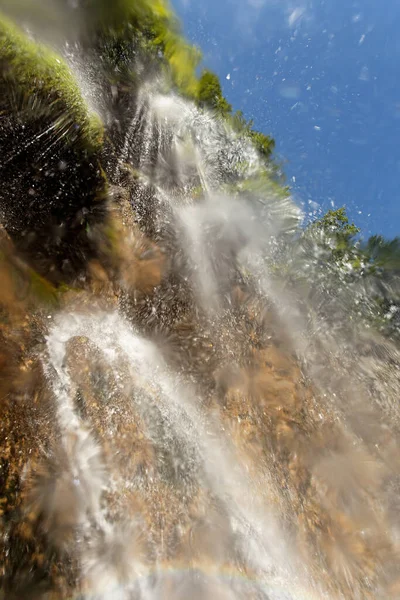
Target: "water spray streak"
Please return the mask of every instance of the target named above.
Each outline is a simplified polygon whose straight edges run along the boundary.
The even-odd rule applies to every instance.
[[[135,71],[104,73],[104,54],[96,56],[89,29],[84,43],[67,46],[65,54],[89,100],[93,99],[108,128],[100,143],[89,118],[77,124],[85,105],[73,104],[74,118],[54,123],[46,112],[25,128],[23,110],[13,105],[0,126],[6,140],[0,208],[6,229],[0,236],[2,290],[0,296],[5,375],[1,383],[3,447],[0,465],[4,479],[0,508],[4,530],[0,544],[1,575],[9,598],[112,600],[212,599],[297,600],[383,600],[400,597],[398,495],[400,487],[399,434],[400,357],[397,343],[382,334],[371,316],[369,297],[388,292],[394,282],[354,276],[355,263],[318,228],[300,229],[302,216],[269,158],[253,145],[251,135],[211,110],[172,91],[164,69],[150,69],[144,59],[155,54],[114,39],[107,49],[113,61],[130,52]],[[81,135],[69,137],[71,123]],[[165,6],[157,3],[165,24]],[[19,141],[10,154],[10,139]]]
[[[253,481],[235,459],[231,441],[224,438],[223,428],[214,415],[208,416],[197,408],[198,399],[190,388],[176,375],[168,373],[161,356],[154,345],[131,332],[129,324],[116,314],[102,314],[89,316],[77,314],[60,315],[48,338],[49,374],[54,370],[58,375],[53,379],[66,446],[70,435],[75,435],[80,442],[87,441],[79,449],[81,457],[72,457],[85,461],[85,450],[92,461],[96,456],[93,440],[88,440],[87,426],[79,419],[71,404],[72,384],[64,366],[69,341],[75,338],[82,338],[103,352],[110,369],[115,370],[118,364],[124,361],[135,386],[152,392],[166,426],[170,430],[167,439],[181,441],[183,454],[195,452],[196,461],[200,466],[200,479],[196,485],[205,489],[222,504],[229,520],[231,531],[224,534],[240,538],[238,552],[243,553],[257,576],[258,582],[264,581],[264,587],[275,586],[274,581],[286,581],[297,578],[293,571],[289,577],[290,561],[294,562],[272,515],[268,515],[269,507],[263,503],[262,497],[268,496],[268,477],[264,477],[259,481]],[[97,504],[102,482],[94,479],[93,464],[86,458],[88,470],[80,468],[79,475],[74,475],[76,485],[84,486],[86,498],[96,498],[91,504]],[[133,480],[124,484],[140,487],[144,484]],[[115,580],[111,586],[121,588],[124,582]],[[104,543],[114,544],[114,536],[109,537]],[[148,410],[148,406],[137,408],[142,413]],[[145,401],[139,394],[139,403]],[[293,586],[286,583],[287,591]],[[260,498],[258,491],[263,487]],[[117,528],[117,524],[107,526]]]

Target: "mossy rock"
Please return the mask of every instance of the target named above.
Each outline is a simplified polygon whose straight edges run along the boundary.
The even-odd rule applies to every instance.
[[[5,110],[4,103],[20,101],[20,105],[12,108],[24,109],[23,100],[26,100],[26,109],[47,110],[52,116],[54,130],[65,136],[67,142],[75,143],[79,142],[89,153],[101,149],[103,137],[103,127],[100,119],[97,115],[91,114],[83,99],[78,86],[68,66],[62,58],[45,46],[37,44],[31,40],[15,25],[5,17],[0,14],[0,58],[2,91],[4,96],[1,100],[2,110]],[[14,94],[17,90],[19,98]]]
[[[68,280],[75,277],[88,258],[95,250],[87,232],[91,225],[102,221],[105,216],[106,183],[100,165],[103,142],[103,128],[98,116],[90,114],[71,71],[61,57],[31,40],[9,20],[0,15],[0,200],[1,220],[20,251],[26,254],[34,268],[53,281]]]
[[[102,45],[108,44],[106,40],[114,39],[120,45],[125,38],[136,44],[136,48],[142,55],[142,59],[150,58],[152,63],[157,63],[159,67],[164,66],[164,75],[169,76],[173,86],[186,96],[195,99],[199,91],[199,81],[196,71],[201,59],[201,53],[199,49],[187,42],[182,35],[179,21],[175,15],[167,0],[115,0],[111,2],[107,0],[89,0],[86,4],[86,18],[91,35],[94,40],[101,38]]]

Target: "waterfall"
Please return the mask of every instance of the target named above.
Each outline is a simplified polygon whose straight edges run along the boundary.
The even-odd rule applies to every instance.
[[[398,346],[377,327],[368,311],[368,295],[378,294],[378,282],[343,276],[353,270],[351,260],[330,270],[317,233],[301,230],[303,215],[286,188],[281,185],[271,162],[227,119],[172,89],[163,69],[147,73],[144,65],[128,92],[118,89],[111,74],[85,93],[109,126],[103,148],[93,153],[85,146],[81,167],[82,140],[68,148],[68,162],[54,157],[56,167],[46,164],[54,146],[38,148],[40,139],[53,136],[54,123],[38,134],[21,124],[22,112],[6,121],[8,143],[13,127],[25,144],[9,160],[6,188],[14,205],[23,193],[30,227],[8,226],[0,238],[4,287],[0,300],[5,371],[3,396],[4,450],[0,464],[5,473],[3,542],[5,588],[11,598],[106,600],[218,599],[222,600],[383,599],[399,597],[398,559],[400,532],[398,515],[400,414],[398,404],[400,361]],[[78,82],[85,82],[85,51],[66,50],[68,63],[79,66]],[[52,203],[47,204],[41,177],[61,188],[50,187]],[[34,208],[48,217],[35,230]],[[24,217],[9,210],[10,224]],[[95,78],[97,63],[91,65],[90,82]],[[73,180],[72,195],[61,195]],[[84,189],[98,185],[87,199]],[[29,291],[22,297],[20,279]],[[20,177],[19,168],[32,169]]]
[[[250,569],[256,581],[245,583],[246,593],[261,593],[267,598],[302,598],[306,592],[301,592],[300,577],[296,572],[296,561],[276,522],[276,516],[267,501],[274,495],[268,473],[251,477],[248,464],[239,462],[216,414],[209,415],[201,409],[201,402],[182,375],[170,372],[156,347],[133,332],[127,322],[116,313],[85,314],[59,314],[48,336],[48,373],[53,384],[65,446],[69,446],[69,437],[74,433],[82,445],[76,444],[70,459],[83,462],[77,475],[71,467],[71,475],[75,485],[84,489],[86,498],[98,507],[99,489],[133,489],[145,496],[149,487],[157,485],[164,474],[156,469],[138,477],[128,470],[128,478],[122,478],[111,462],[108,466],[109,471],[104,481],[98,479],[92,460],[100,460],[90,425],[72,408],[73,386],[65,365],[69,341],[80,338],[100,351],[117,382],[119,378],[119,366],[123,363],[132,388],[124,392],[145,423],[145,435],[161,454],[174,454],[175,469],[185,469],[181,476],[182,493],[189,497],[194,493],[205,494],[217,502],[226,521],[224,528],[213,531],[214,524],[211,515],[204,517],[215,544],[224,548],[217,564],[213,555],[204,557],[206,562],[194,567],[185,555],[178,559],[184,571],[170,590],[171,597],[179,597],[179,587],[189,585],[194,572],[204,569],[203,594],[210,595],[215,584],[232,598],[241,592],[235,590],[243,573]],[[128,597],[137,579],[157,575],[152,587],[156,589],[163,585],[165,556],[162,548],[154,548],[154,555],[161,554],[152,567],[146,560],[138,567],[109,564],[99,567],[104,556],[110,555],[125,521],[107,521],[107,509],[103,507],[103,514],[83,506],[82,519],[86,513],[87,522],[82,524],[83,528],[93,529],[92,519],[96,518],[94,538],[88,537],[85,550],[81,548],[83,565],[89,564],[96,573],[102,569],[99,597],[112,598],[117,588],[122,598]],[[231,582],[219,581],[222,576],[224,552],[228,555],[234,547],[238,566],[232,567]],[[99,565],[93,555],[93,544],[99,536],[98,528],[102,530],[101,545],[97,550]],[[165,431],[163,440],[154,427],[157,412]],[[118,540],[124,547],[120,551],[130,556],[132,539]],[[178,515],[176,526],[179,531],[182,522],[190,520],[190,515]],[[145,597],[159,597],[159,592],[141,590]],[[113,413],[114,407],[106,396],[106,412]],[[285,595],[272,595],[284,584]],[[119,579],[113,568],[128,577]],[[194,518],[191,527],[200,526]],[[194,472],[194,482],[190,477],[190,469]],[[140,536],[149,535],[144,528]],[[115,452],[119,441],[114,440]],[[106,417],[103,426],[108,427]]]

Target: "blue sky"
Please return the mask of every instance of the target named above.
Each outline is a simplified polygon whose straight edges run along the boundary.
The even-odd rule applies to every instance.
[[[350,217],[361,227],[364,237],[376,232],[391,237],[400,234],[400,2],[396,0],[221,0],[174,0],[173,4],[181,18],[186,35],[203,50],[205,64],[220,76],[225,95],[236,109],[242,109],[246,116],[254,119],[256,128],[273,135],[277,143],[277,153],[285,160],[284,169],[296,200],[303,204],[306,213],[319,212],[346,204]]]

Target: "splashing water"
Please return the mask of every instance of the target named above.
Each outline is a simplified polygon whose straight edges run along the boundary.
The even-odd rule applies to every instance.
[[[198,409],[198,399],[180,377],[168,372],[159,353],[154,345],[131,332],[129,324],[116,314],[102,314],[88,316],[77,314],[60,315],[48,337],[49,373],[53,370],[57,374],[51,377],[58,406],[58,415],[75,485],[83,489],[87,504],[81,506],[81,517],[88,520],[81,526],[90,530],[95,520],[95,528],[105,528],[104,537],[97,560],[93,557],[92,538],[87,541],[89,548],[81,560],[97,573],[104,553],[108,556],[114,544],[122,544],[122,554],[132,552],[132,540],[121,537],[120,523],[107,522],[107,508],[102,515],[98,511],[100,489],[136,488],[138,494],[145,493],[148,485],[158,486],[157,479],[163,475],[152,470],[149,482],[134,476],[131,471],[125,480],[115,472],[111,463],[107,482],[96,474],[104,469],[95,468],[94,461],[100,461],[100,453],[88,424],[78,416],[72,402],[73,392],[72,380],[66,371],[65,364],[69,341],[80,338],[100,349],[109,367],[118,381],[118,365],[126,361],[127,376],[134,382],[127,396],[145,423],[145,433],[154,445],[165,444],[158,452],[171,453],[175,444],[179,449],[179,456],[174,457],[176,469],[186,469],[181,477],[184,481],[192,469],[195,473],[195,481],[184,484],[182,492],[189,497],[199,489],[218,503],[227,522],[223,531],[213,531],[213,523],[206,524],[215,540],[215,544],[235,546],[236,560],[245,562],[245,566],[238,566],[238,578],[250,568],[258,584],[246,584],[248,588],[260,588],[266,596],[276,587],[284,584],[288,597],[294,597],[290,590],[298,577],[293,570],[296,562],[265,501],[271,493],[267,490],[271,484],[267,474],[255,480],[249,476],[245,465],[239,464],[215,414],[209,415]],[[130,563],[124,567],[122,563],[127,557],[119,556],[119,564],[102,565],[102,578],[98,590],[110,589],[100,597],[109,598],[118,587],[121,597],[130,597],[128,591],[137,578],[142,578],[153,569],[158,576],[154,586],[160,588],[164,568],[158,563],[150,568],[142,555],[143,564],[136,568]],[[193,570],[192,575],[184,574],[171,586],[170,597],[180,597],[178,588],[189,584],[187,579],[194,576],[196,571],[211,569],[212,577],[218,581],[220,569],[230,568],[217,563],[214,556],[204,556],[205,563],[193,569],[190,561],[182,570]],[[166,431],[164,441],[155,437],[154,425],[156,411]],[[128,573],[128,582],[118,579],[113,569]],[[208,597],[214,584],[203,580],[204,594]],[[74,434],[79,441],[71,449],[69,440]],[[179,515],[176,526],[188,519],[188,515]],[[235,584],[227,597],[235,597]],[[184,556],[178,560],[184,564],[188,557]],[[227,549],[221,549],[220,562]],[[148,590],[144,597],[154,597]],[[111,405],[106,407],[106,411],[114,411]],[[160,563],[165,558],[161,550]],[[222,591],[226,584],[218,583]],[[190,525],[196,527],[196,519]],[[74,463],[79,464],[74,472]],[[155,548],[156,555],[161,549]]]
[[[68,590],[58,595],[100,600],[211,598],[231,600],[242,598],[273,600],[396,598],[400,588],[397,562],[399,538],[398,501],[399,353],[397,347],[363,321],[348,318],[349,297],[363,292],[358,281],[334,295],[319,271],[317,251],[309,255],[299,233],[301,214],[288,193],[281,190],[248,138],[236,134],[225,121],[173,93],[164,93],[161,78],[142,83],[131,104],[126,132],[118,138],[110,182],[129,199],[119,217],[137,243],[119,256],[119,282],[108,295],[103,288],[83,290],[48,317],[44,346],[34,346],[45,372],[37,388],[49,404],[41,425],[50,435],[47,448],[22,465],[26,483],[27,521],[35,514],[48,551],[67,570]],[[130,288],[121,274],[136,270],[156,285]],[[154,244],[133,264],[133,254],[142,241],[136,228]],[[154,275],[157,247],[163,259],[159,280]]]
[[[183,365],[168,368],[168,340],[161,348],[132,331],[130,324],[115,312],[88,315],[61,313],[48,337],[49,373],[58,407],[58,418],[72,474],[84,491],[85,502],[80,504],[80,526],[87,536],[79,551],[89,597],[170,597],[263,597],[268,598],[341,597],[341,590],[361,588],[366,594],[371,552],[382,561],[375,543],[385,527],[384,505],[376,506],[372,489],[384,491],[389,470],[393,469],[394,446],[384,449],[381,445],[387,438],[387,420],[378,415],[373,396],[357,366],[352,363],[352,379],[333,357],[348,352],[348,342],[341,332],[329,331],[320,319],[318,331],[311,332],[295,288],[289,295],[269,269],[299,214],[291,200],[278,199],[271,189],[232,195],[220,190],[226,174],[245,162],[247,179],[257,170],[257,159],[252,147],[235,148],[234,134],[224,131],[220,123],[179,98],[161,96],[149,86],[143,92],[122,149],[122,162],[131,161],[142,172],[134,199],[140,212],[140,191],[150,187],[159,199],[157,222],[162,244],[165,218],[169,224],[168,251],[180,258],[180,276],[188,286],[199,328],[207,328],[210,347],[218,347],[217,369],[202,377],[206,381],[222,368],[225,390],[206,391],[201,380],[189,378]],[[242,365],[244,349],[239,347],[244,313],[234,307],[233,289],[239,280],[254,288],[250,312],[265,311],[258,326],[261,337],[287,339],[287,350],[266,342],[267,361],[256,344]],[[73,400],[80,377],[76,363],[67,360],[72,340],[81,340],[75,361],[85,353],[89,373],[99,368],[103,375],[81,394],[84,406],[101,395],[101,415],[93,426],[87,406],[80,417]],[[317,565],[294,549],[303,534],[318,554]],[[169,314],[159,315],[156,298],[151,311],[164,330],[175,326]],[[135,422],[134,431],[120,434],[121,425],[115,426],[116,405],[120,406],[119,419]],[[332,572],[333,588],[320,576],[321,558]],[[302,497],[297,480],[303,470],[309,473],[308,489]],[[266,309],[279,320],[278,333],[265,322]],[[200,182],[204,196],[191,201],[190,190]],[[384,556],[390,561],[391,534],[386,530],[388,539]],[[315,502],[320,508],[319,523],[314,521]],[[133,519],[128,518],[130,502],[135,506]],[[303,377],[294,365],[296,360],[305,373]],[[138,151],[132,140],[143,139]],[[298,518],[306,523],[296,532]],[[227,580],[220,575],[227,570],[231,573]],[[223,152],[228,138],[230,150]]]

